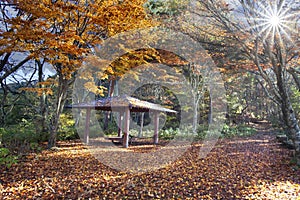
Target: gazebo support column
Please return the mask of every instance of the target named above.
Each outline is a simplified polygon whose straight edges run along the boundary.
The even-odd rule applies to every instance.
[[[154,131],[153,142],[154,144],[158,144],[158,139],[159,123],[159,112],[155,111],[154,114]]]
[[[121,137],[122,135],[123,125],[122,127],[123,123],[123,118],[124,112],[120,111],[119,113],[118,126],[118,137]]]
[[[123,143],[123,147],[128,148],[129,138],[129,134],[130,118],[130,112],[129,107],[126,107],[125,109],[124,116],[125,114],[124,119],[124,134]]]
[[[89,143],[89,139],[90,125],[90,121],[91,109],[89,108],[87,109],[86,110],[86,115],[85,128],[84,137],[84,141],[87,145]]]

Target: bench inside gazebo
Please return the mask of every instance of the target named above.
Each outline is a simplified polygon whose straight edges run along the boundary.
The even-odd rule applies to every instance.
[[[120,96],[114,96],[94,101],[86,103],[74,104],[67,107],[69,108],[86,109],[86,116],[84,137],[84,141],[87,145],[89,142],[89,134],[90,120],[91,110],[101,110],[106,111],[119,112],[119,129],[124,131],[119,131],[118,136],[109,138],[109,139],[122,141],[123,147],[127,148],[129,144],[129,137],[130,113],[133,112],[150,112],[150,111],[154,113],[154,128],[153,143],[156,144],[158,143],[159,119],[159,113],[162,112],[176,113],[176,111],[166,108],[158,104],[156,104],[145,101],[140,100],[136,98],[125,95]],[[121,117],[124,116],[124,128],[122,128],[122,122]]]

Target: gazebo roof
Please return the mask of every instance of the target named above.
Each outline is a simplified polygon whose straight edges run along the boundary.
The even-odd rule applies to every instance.
[[[149,112],[150,110],[155,111],[174,113],[176,113],[176,111],[166,108],[158,104],[156,104],[145,101],[140,100],[136,98],[125,95],[121,95],[123,96],[114,96],[102,99],[101,99],[86,103],[74,104],[66,107],[71,108],[87,109],[89,108],[97,110],[114,111],[121,111],[125,109],[123,108],[129,107],[130,111],[133,112]]]

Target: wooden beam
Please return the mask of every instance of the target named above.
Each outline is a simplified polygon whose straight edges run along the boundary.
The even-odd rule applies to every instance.
[[[125,113],[124,113],[125,115],[124,124],[125,122],[124,127],[124,134],[123,143],[123,147],[128,148],[129,138],[129,134],[130,118],[130,112],[129,107],[126,107],[125,109]]]
[[[86,115],[85,128],[84,137],[84,141],[87,145],[89,143],[89,139],[90,125],[90,121],[91,109],[89,108],[87,109],[86,110]]]
[[[159,112],[155,111],[154,114],[154,131],[153,142],[154,144],[158,144],[158,140],[159,124]]]

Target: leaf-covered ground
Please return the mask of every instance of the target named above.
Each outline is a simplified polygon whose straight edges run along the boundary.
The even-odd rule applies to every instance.
[[[200,144],[196,144],[177,160],[171,164],[158,170],[144,173],[133,173],[119,172],[104,165],[90,154],[88,150],[79,142],[59,143],[59,148],[55,151],[46,150],[39,154],[32,154],[27,156],[18,164],[14,165],[9,169],[0,169],[0,199],[121,199],[300,199],[300,171],[291,162],[291,151],[284,148],[276,141],[274,136],[268,132],[261,131],[256,135],[247,138],[221,139],[207,157],[202,159],[198,157]],[[130,146],[137,151],[151,150],[152,145]]]

